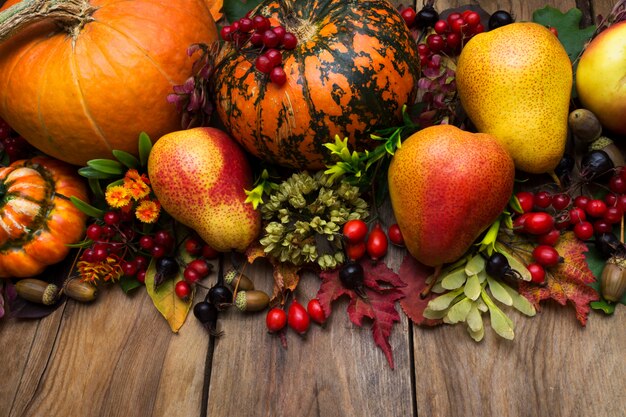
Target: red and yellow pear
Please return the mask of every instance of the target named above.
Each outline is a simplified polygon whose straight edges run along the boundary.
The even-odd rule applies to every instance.
[[[260,215],[251,204],[245,202],[246,196],[244,190],[252,188],[253,177],[246,156],[240,146],[221,130],[208,127],[203,127],[169,133],[159,139],[152,149],[148,162],[148,172],[152,187],[161,205],[172,217],[196,231],[207,244],[219,251],[244,251],[257,237],[260,231],[261,223]]]
[[[515,170],[513,160],[500,142],[492,135],[471,133],[449,125],[436,125],[417,132],[404,141],[393,157],[388,173],[389,189],[393,210],[407,248],[411,255],[425,265],[436,267],[458,260],[470,247],[483,231],[494,222],[506,206],[513,190]]]

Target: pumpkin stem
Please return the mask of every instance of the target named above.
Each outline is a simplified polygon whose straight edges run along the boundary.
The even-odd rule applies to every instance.
[[[97,9],[89,4],[88,0],[23,0],[18,3],[8,8],[0,14],[0,43],[16,34],[22,29],[34,23],[44,20],[50,19],[56,23],[65,31],[74,37],[82,28],[87,23],[94,20],[92,16],[93,12]]]

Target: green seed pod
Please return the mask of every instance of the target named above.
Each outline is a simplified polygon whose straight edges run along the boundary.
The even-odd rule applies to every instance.
[[[251,290],[249,291],[242,291],[238,292],[235,301],[235,305],[240,311],[251,312],[261,311],[267,307],[269,303],[269,295],[263,291],[257,290]]]
[[[98,292],[96,287],[89,283],[81,281],[78,279],[74,278],[66,281],[63,287],[63,293],[74,300],[81,302],[90,302],[95,300]]]
[[[15,287],[18,295],[26,300],[37,303],[47,305],[53,305],[58,301],[59,295],[59,289],[57,285],[48,283],[42,280],[29,278],[18,281]]]
[[[603,297],[608,301],[619,302],[626,291],[626,259],[619,257],[611,257],[606,263],[601,275],[601,292]]]
[[[234,269],[232,269],[224,274],[224,280],[226,284],[236,287],[238,291],[245,291],[254,290],[254,283],[245,275],[241,273]]]

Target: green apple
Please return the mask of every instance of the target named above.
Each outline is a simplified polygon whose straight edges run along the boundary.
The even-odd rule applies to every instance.
[[[586,108],[596,114],[604,127],[618,134],[626,135],[626,21],[622,21],[607,28],[591,41],[580,58],[576,75],[576,86],[582,104]]]

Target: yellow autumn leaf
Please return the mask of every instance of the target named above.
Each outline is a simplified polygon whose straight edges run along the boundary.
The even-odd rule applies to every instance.
[[[160,285],[156,291],[154,288],[154,280],[156,272],[156,268],[154,260],[152,260],[146,272],[145,281],[146,289],[154,304],[157,309],[168,322],[172,331],[176,334],[184,323],[191,307],[193,298],[193,289],[188,301],[181,300],[175,293],[175,284],[183,279],[182,268],[175,278],[167,280]]]

